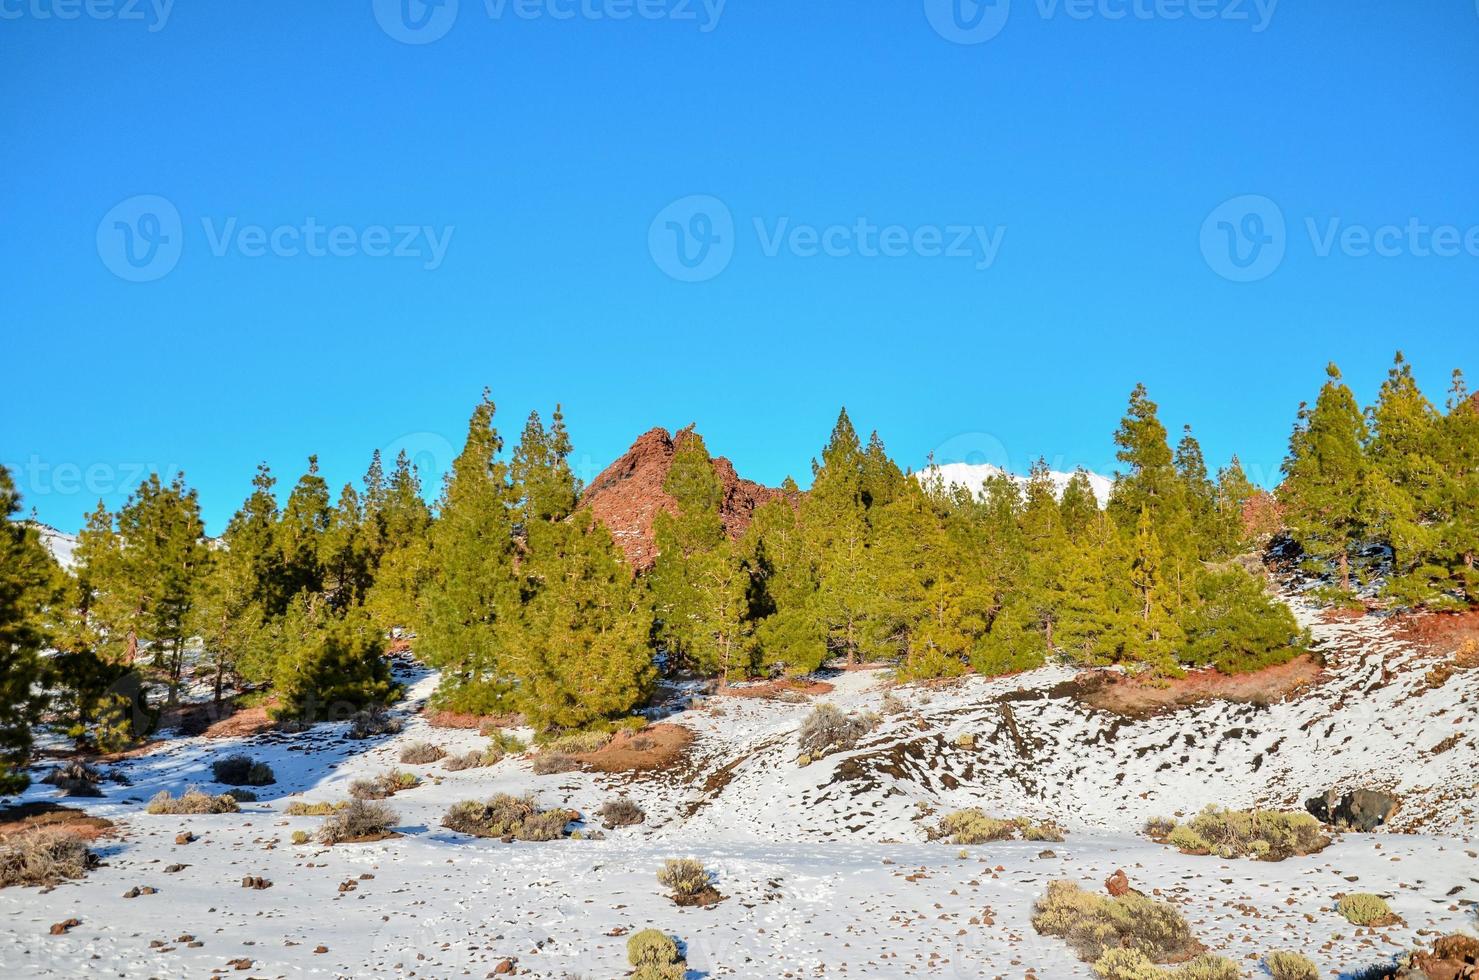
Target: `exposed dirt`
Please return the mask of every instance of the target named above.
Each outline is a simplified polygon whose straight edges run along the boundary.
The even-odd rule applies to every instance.
[[[276,705],[276,700],[248,708],[241,709],[209,725],[202,734],[209,739],[250,737],[271,730],[277,726],[268,716],[268,710]]]
[[[692,730],[682,726],[658,723],[636,732],[621,732],[598,751],[570,756],[585,770],[611,773],[648,771],[665,769],[675,764],[684,754],[693,740]]]
[[[34,831],[42,828],[57,829],[89,841],[111,833],[115,825],[107,819],[91,816],[77,809],[46,802],[32,802],[0,811],[0,838]]]
[[[809,696],[817,696],[830,693],[835,690],[835,686],[827,682],[794,678],[788,678],[738,687],[734,686],[719,689],[715,692],[716,696],[775,699],[790,693],[797,693]]]
[[[1405,614],[1397,618],[1399,634],[1402,638],[1418,644],[1437,654],[1446,655],[1462,648],[1467,640],[1479,640],[1479,607],[1464,612],[1454,613],[1423,613],[1412,615]]]
[[[1078,697],[1091,707],[1131,717],[1141,717],[1206,701],[1219,700],[1256,704],[1266,704],[1276,702],[1317,681],[1323,670],[1311,655],[1303,655],[1287,663],[1244,674],[1227,675],[1212,669],[1194,671],[1181,678],[1154,683],[1129,678],[1110,672],[1099,672],[1079,686]]]
[[[428,724],[436,728],[475,730],[484,736],[501,729],[523,727],[524,720],[518,715],[491,716],[440,710],[424,714],[424,717]]]

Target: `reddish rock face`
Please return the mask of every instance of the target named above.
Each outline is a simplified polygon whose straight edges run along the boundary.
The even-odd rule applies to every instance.
[[[654,521],[659,510],[673,510],[676,502],[662,489],[675,453],[674,436],[664,429],[656,427],[640,436],[629,450],[598,475],[586,489],[580,502],[605,524],[630,564],[638,571],[649,569],[655,560]],[[729,460],[716,456],[712,462],[722,487],[720,514],[726,533],[733,539],[743,534],[758,506],[782,496],[782,492],[739,477]]]
[[[1113,897],[1121,897],[1130,891],[1128,878],[1123,869],[1119,869],[1105,881],[1106,890]]]

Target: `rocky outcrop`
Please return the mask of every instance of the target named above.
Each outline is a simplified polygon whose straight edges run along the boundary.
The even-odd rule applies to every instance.
[[[631,565],[639,571],[649,568],[656,557],[653,527],[656,516],[663,508],[672,511],[676,503],[662,488],[675,454],[675,437],[663,428],[655,428],[641,435],[631,447],[591,482],[581,500],[609,530]],[[764,503],[782,496],[782,492],[739,477],[732,463],[724,457],[714,457],[713,465],[722,487],[720,511],[726,534],[737,539],[747,528],[755,510]]]

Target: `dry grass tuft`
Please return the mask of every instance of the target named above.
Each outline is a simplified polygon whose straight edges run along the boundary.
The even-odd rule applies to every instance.
[[[941,821],[937,829],[931,833],[931,838],[947,838],[955,845],[971,845],[1016,839],[1059,842],[1064,840],[1064,831],[1051,821],[1035,823],[1025,818],[1000,819],[989,816],[976,807],[947,814]]]
[[[454,804],[443,817],[442,825],[457,832],[483,837],[528,841],[549,841],[565,837],[565,828],[572,818],[570,811],[560,809],[541,811],[531,795],[516,797],[506,794],[497,794],[486,802],[464,801]]]
[[[417,742],[403,748],[399,756],[399,760],[402,764],[415,765],[431,764],[444,758],[447,753],[441,747],[425,742]]]
[[[97,859],[76,836],[57,829],[42,829],[0,839],[0,888],[18,885],[29,886],[52,886],[63,880],[82,878],[86,872],[97,864]]]
[[[640,824],[645,820],[645,813],[636,803],[624,797],[605,801],[596,812],[596,816],[600,818],[605,828],[609,829]]]
[[[378,800],[387,798],[398,792],[416,787],[421,783],[420,778],[413,773],[405,771],[387,771],[371,779],[361,779],[353,781],[349,788],[350,796],[358,800]]]
[[[390,835],[398,819],[397,813],[385,803],[372,801],[353,800],[341,809],[327,817],[320,826],[317,837],[319,843],[328,845],[379,840]]]
[[[799,746],[803,754],[813,761],[833,752],[850,750],[880,723],[879,716],[870,712],[846,714],[831,703],[821,703],[805,717],[799,731]]]
[[[151,799],[146,808],[146,813],[158,815],[215,814],[234,813],[239,811],[238,799],[229,794],[213,796],[204,792],[197,787],[191,786],[178,798],[173,797],[167,790],[162,790]]]
[[[1034,905],[1033,926],[1039,933],[1063,938],[1085,962],[1095,962],[1112,950],[1126,950],[1139,953],[1153,963],[1181,960],[1199,953],[1202,949],[1192,936],[1189,925],[1174,907],[1132,891],[1116,898],[1085,891],[1072,881],[1060,880],[1049,883],[1047,894]]]

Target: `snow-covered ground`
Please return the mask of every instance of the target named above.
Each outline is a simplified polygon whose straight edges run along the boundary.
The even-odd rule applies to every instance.
[[[396,763],[402,746],[427,739],[455,753],[483,745],[475,732],[429,728],[416,712],[436,678],[414,678],[403,733],[361,743],[344,738],[344,725],[240,739],[169,738],[159,750],[121,765],[132,785],[107,784],[104,799],[67,801],[119,822],[122,832],[98,845],[107,866],[54,890],[0,889],[0,976],[205,976],[244,956],[254,963],[244,976],[485,976],[507,956],[532,977],[606,979],[625,975],[625,935],[652,925],[686,942],[691,977],[895,977],[1092,976],[1058,940],[1038,936],[1029,925],[1032,903],[1056,877],[1096,888],[1119,867],[1137,888],[1180,903],[1201,942],[1262,977],[1257,958],[1272,948],[1303,950],[1329,975],[1388,960],[1432,931],[1473,930],[1479,859],[1474,840],[1477,757],[1471,737],[1432,753],[1450,734],[1472,734],[1479,671],[1460,672],[1437,690],[1424,684],[1425,656],[1373,618],[1330,624],[1298,605],[1329,659],[1328,677],[1301,697],[1267,706],[1215,702],[1138,721],[1089,709],[1063,691],[1071,672],[1054,667],[1011,678],[894,690],[905,704],[855,749],[800,767],[795,732],[810,705],[755,698],[709,697],[667,719],[696,733],[689,755],[667,773],[533,775],[527,757],[462,772]],[[1396,827],[1422,833],[1347,834],[1319,855],[1271,864],[1182,855],[1137,835],[1145,816],[1192,812],[1207,803],[1292,805],[1327,786],[1390,789],[1404,799]],[[532,790],[542,804],[592,812],[605,800],[625,794],[647,810],[646,823],[593,840],[509,844],[459,835],[438,826],[452,801]],[[351,780],[393,768],[416,770],[425,782],[392,798],[402,838],[329,848],[290,844],[293,830],[313,831],[320,818],[283,816],[290,800],[342,800]],[[158,790],[210,784],[210,761],[240,750],[272,765],[279,780],[234,816],[148,816],[143,803]],[[942,812],[972,804],[999,815],[1053,816],[1070,831],[1065,843],[1004,843],[964,848],[926,841],[922,808]],[[674,907],[654,878],[665,857],[702,859],[728,899],[712,909]],[[1358,931],[1332,910],[1336,894],[1351,889],[1384,894],[1406,925]],[[884,674],[857,670],[830,678],[836,689],[818,698],[848,709],[882,709]],[[48,936],[48,925],[74,916],[83,922],[64,936]],[[273,881],[266,891],[241,888],[247,874]],[[36,784],[22,799],[51,799],[55,790]],[[122,898],[132,886],[153,886],[158,894]],[[200,838],[187,846],[174,841],[187,828]]]
[[[917,472],[916,477],[926,483],[939,479],[945,487],[962,486],[974,494],[980,493],[988,481],[1001,475],[1007,471],[991,463],[978,463],[949,462],[928,466]],[[1100,506],[1107,505],[1113,485],[1113,479],[1094,472],[1088,472],[1087,476],[1091,488]],[[1050,471],[1049,475],[1057,496],[1061,497],[1063,491],[1073,476],[1073,472]],[[1019,474],[1008,474],[1025,490],[1030,478]]]

